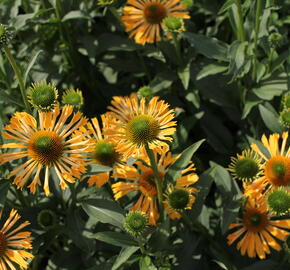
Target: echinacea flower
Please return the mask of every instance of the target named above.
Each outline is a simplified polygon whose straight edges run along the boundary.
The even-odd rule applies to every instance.
[[[24,232],[19,231],[21,230],[30,224],[27,220],[21,224],[12,228],[21,217],[15,209],[11,210],[9,218],[5,221],[0,231],[0,270],[15,270],[17,264],[22,270],[28,268],[28,264],[27,259],[30,259],[34,257],[31,253],[28,252],[24,249],[32,249],[31,243],[32,241],[31,236],[30,238],[31,233],[26,231]],[[0,211],[0,219],[2,219],[2,211]]]
[[[183,4],[178,0],[128,0],[127,5],[123,9],[123,14],[122,19],[125,25],[127,32],[130,32],[130,37],[134,37],[135,42],[143,45],[146,43],[153,43],[162,39],[160,34],[162,27],[162,22],[164,18],[168,16],[173,17],[178,17],[186,19],[190,18],[186,10],[187,6]]]
[[[77,89],[70,88],[63,93],[62,98],[62,104],[67,105],[72,105],[77,107],[78,108],[82,107],[82,106],[84,103],[83,95],[81,90]]]
[[[37,184],[41,186],[40,175],[43,168],[45,168],[44,179],[44,190],[46,195],[49,196],[49,182],[50,170],[53,168],[59,180],[62,190],[67,187],[66,181],[73,183],[85,170],[84,154],[88,148],[87,141],[79,141],[79,137],[69,138],[72,133],[86,124],[87,120],[79,111],[73,114],[73,106],[64,106],[61,111],[57,105],[53,112],[39,112],[39,121],[29,114],[24,112],[19,112],[15,113],[10,122],[5,128],[5,132],[3,134],[3,138],[17,141],[13,143],[8,143],[0,146],[0,149],[17,149],[17,151],[0,154],[0,164],[24,158],[27,160],[8,174],[8,177],[16,176],[14,182],[18,188],[22,188],[29,180],[30,177],[34,174],[33,180],[28,187],[32,193],[35,193]]]
[[[270,247],[278,251],[281,250],[281,245],[276,241],[278,240],[284,241],[289,234],[288,230],[290,227],[290,219],[278,220],[273,220],[271,215],[268,212],[267,205],[264,197],[262,195],[248,197],[244,206],[242,218],[239,218],[239,223],[229,225],[229,229],[234,229],[239,228],[235,231],[227,236],[228,244],[230,245],[238,239],[237,248],[241,253],[243,255],[247,254],[249,257],[253,258],[257,256],[261,259],[265,259],[266,254],[271,254]]]
[[[247,186],[245,192],[247,194],[253,193],[257,193],[269,191],[273,188],[276,189],[279,187],[287,187],[290,183],[290,147],[286,148],[288,136],[288,132],[284,132],[282,135],[282,143],[280,148],[279,145],[279,141],[280,135],[276,133],[271,135],[268,140],[264,134],[262,137],[262,142],[265,147],[268,151],[269,155],[265,155],[259,147],[255,144],[251,145],[252,149],[261,157],[264,163],[261,177],[260,177]]]
[[[180,219],[181,217],[180,211],[181,212],[185,210],[191,209],[194,202],[195,202],[195,198],[194,194],[199,190],[190,186],[197,182],[199,178],[195,171],[194,164],[190,163],[185,169],[181,171],[181,177],[177,178],[174,186],[170,185],[166,193],[166,199],[164,202],[164,208],[168,214],[171,219]]]
[[[162,100],[159,100],[159,97],[153,97],[148,103],[144,97],[139,101],[137,95],[132,95],[129,97],[113,97],[112,106],[108,107],[117,121],[104,130],[117,144],[116,149],[126,157],[142,154],[146,145],[149,145],[149,148],[153,150],[157,150],[162,148],[168,150],[167,142],[173,141],[171,135],[173,135],[176,129],[176,121],[173,121],[174,117],[174,111],[169,109],[169,105]]]
[[[28,99],[31,104],[36,108],[41,111],[51,111],[54,107],[56,104],[58,97],[58,91],[53,84],[49,83],[45,81],[41,81],[39,82],[33,83],[31,87],[29,88],[30,92],[29,96],[28,94]]]
[[[91,146],[87,154],[88,156],[88,164],[96,164],[106,166],[113,168],[123,161],[122,159],[122,155],[116,151],[116,143],[110,140],[107,136],[103,134],[98,121],[97,118],[93,118],[87,125],[88,130],[91,135],[83,134],[83,138],[81,140],[89,139],[92,134]],[[110,171],[104,172],[94,175],[90,176],[88,181],[88,185],[91,186],[95,185],[99,187],[103,186],[104,184],[108,182],[110,175]],[[105,114],[101,116],[103,128],[105,128],[113,124],[114,118],[111,118],[109,114]],[[81,132],[78,133],[82,134]]]
[[[139,211],[148,215],[149,223],[151,225],[156,225],[156,223],[159,218],[159,212],[157,206],[157,188],[155,184],[154,173],[151,167],[147,167],[148,161],[148,157],[144,155],[143,157],[139,157],[140,160],[136,161],[137,168],[134,166],[124,165],[117,168],[113,176],[116,178],[126,179],[128,181],[120,181],[112,185],[112,189],[116,200],[131,192],[138,191],[140,192],[140,196],[138,200],[131,209],[131,211]],[[177,178],[174,190],[181,190],[188,193],[188,200],[184,206],[186,209],[190,208],[195,198],[191,195],[196,192],[196,189],[188,186],[198,181],[198,177],[194,172],[194,165],[191,164],[181,172],[181,177]],[[178,157],[172,157],[171,153],[169,152],[159,155],[155,152],[155,158],[157,161],[158,170],[161,180],[162,181],[169,166],[175,162]],[[179,212],[169,206],[167,201],[165,201],[165,208],[171,218],[180,218]],[[143,164],[142,160],[147,164]]]
[[[249,150],[245,150],[241,152],[243,153],[237,155],[237,157],[231,157],[231,162],[228,169],[231,174],[232,174],[233,178],[242,181],[246,183],[249,183],[256,179],[261,175],[262,169],[262,159],[257,153],[252,150],[247,149]]]

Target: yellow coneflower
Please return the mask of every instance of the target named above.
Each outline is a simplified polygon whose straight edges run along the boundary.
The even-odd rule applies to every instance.
[[[88,164],[96,164],[111,167],[113,168],[123,161],[122,159],[122,155],[116,151],[116,144],[104,135],[103,134],[98,121],[97,118],[93,118],[87,125],[88,129],[93,136],[93,140],[91,142],[92,145],[88,153]],[[91,186],[95,185],[99,187],[103,186],[104,184],[108,182],[110,176],[110,172],[104,172],[96,174],[90,177],[88,181],[88,185]],[[105,114],[101,116],[103,128],[110,126],[113,122],[115,118],[111,118],[109,114]],[[84,136],[83,140],[90,138],[88,135],[82,135]]]
[[[249,197],[245,204],[243,212],[243,217],[238,219],[239,223],[230,225],[229,229],[240,228],[227,236],[229,246],[239,238],[240,239],[237,244],[237,248],[244,256],[247,252],[248,257],[254,257],[258,256],[261,260],[265,258],[266,254],[270,254],[270,247],[278,251],[281,250],[281,245],[277,242],[277,238],[283,242],[290,233],[284,229],[290,229],[290,219],[278,220],[272,220],[268,212],[267,206],[264,197],[260,195],[261,196]]]
[[[130,32],[130,37],[134,37],[135,42],[143,45],[146,43],[153,43],[162,39],[160,34],[162,26],[162,22],[165,17],[169,16],[171,17],[190,18],[187,11],[186,12],[187,7],[186,5],[177,0],[128,0],[127,5],[123,9],[123,14],[122,19],[125,25],[127,32]]]
[[[27,232],[19,232],[24,228],[30,224],[28,221],[26,221],[19,225],[13,228],[15,224],[21,217],[15,209],[11,210],[9,218],[5,222],[0,231],[0,269],[5,270],[16,269],[16,265],[19,265],[20,269],[28,269],[28,264],[27,259],[30,259],[34,257],[31,253],[28,252],[24,249],[32,249],[31,243],[32,241],[31,236],[30,238],[31,233],[26,231]],[[2,216],[2,211],[0,211],[0,220]]]
[[[265,162],[263,166],[262,176],[252,182],[252,184],[247,186],[245,192],[247,194],[254,193],[258,193],[275,188],[288,186],[290,183],[290,148],[286,149],[287,140],[288,136],[288,132],[284,132],[282,135],[282,144],[280,149],[279,146],[279,141],[280,135],[276,133],[269,136],[269,141],[265,135],[262,136],[262,142],[263,144],[269,152],[269,156],[265,155],[256,144],[252,144],[251,146],[254,151],[259,154],[259,155]]]
[[[156,225],[156,223],[159,218],[159,212],[157,206],[157,190],[154,179],[154,174],[153,170],[141,161],[136,161],[137,168],[134,166],[123,165],[116,169],[116,173],[112,176],[119,178],[129,180],[130,182],[119,181],[111,186],[116,200],[133,191],[139,191],[141,194],[136,204],[130,209],[133,211],[140,211],[148,215],[149,223],[151,225]],[[188,193],[188,201],[184,207],[189,209],[194,201],[192,194],[196,192],[196,189],[188,186],[198,181],[198,177],[194,172],[193,164],[190,164],[187,168],[182,171],[182,176],[176,180],[175,190],[182,190]],[[162,180],[169,166],[176,161],[177,157],[172,157],[171,153],[169,152],[158,155],[155,151],[155,159],[157,160],[158,170],[161,180]],[[168,206],[168,202],[165,202],[166,208],[171,218],[180,218],[179,213],[170,207]],[[148,165],[148,156],[138,157]]]
[[[159,100],[159,97],[153,97],[148,103],[144,97],[139,101],[137,95],[132,95],[129,97],[113,97],[112,105],[108,108],[113,112],[112,115],[117,119],[116,124],[104,129],[104,132],[110,136],[113,140],[117,142],[117,151],[121,153],[126,157],[143,154],[144,148],[148,143],[150,149],[155,149],[161,151],[161,148],[168,150],[168,146],[166,141],[172,141],[171,135],[173,135],[176,129],[176,122],[172,121],[174,118],[174,111],[169,109],[169,105],[162,100]]]
[[[15,143],[8,143],[0,146],[1,149],[12,148],[17,150],[11,153],[6,153],[0,154],[0,164],[23,158],[28,158],[24,163],[9,173],[8,177],[16,176],[14,182],[18,188],[22,188],[28,181],[30,176],[34,175],[33,179],[28,187],[32,193],[35,193],[37,184],[41,185],[40,177],[41,169],[45,167],[44,184],[45,195],[49,195],[49,183],[50,169],[53,168],[60,182],[61,189],[65,189],[67,185],[65,181],[72,183],[85,171],[84,152],[88,150],[87,141],[80,141],[78,136],[70,138],[71,133],[85,125],[88,120],[79,112],[72,115],[74,106],[64,106],[61,111],[57,105],[53,112],[39,112],[39,124],[34,117],[27,113],[23,112],[17,112],[12,118],[9,124],[5,127],[4,138],[18,141]]]

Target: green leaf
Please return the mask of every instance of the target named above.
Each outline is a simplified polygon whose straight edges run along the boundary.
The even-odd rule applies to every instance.
[[[139,247],[132,246],[134,247],[127,247],[122,249],[119,254],[115,261],[114,266],[113,264],[112,270],[116,270],[117,269],[128,260],[131,256],[132,255],[138,250],[139,250]]]
[[[2,89],[1,91],[0,89],[0,97],[3,101],[8,102],[10,102],[19,106],[23,108],[24,108],[24,104],[20,101],[16,100],[15,97],[12,96],[8,94]]]
[[[182,69],[183,70],[178,71],[178,75],[182,83],[185,90],[187,90],[189,85],[190,79],[190,63],[188,63],[188,65]]]
[[[244,108],[243,109],[242,115],[241,119],[245,119],[254,107],[258,105],[258,104],[262,102],[263,101],[252,93],[248,93],[247,96]]]
[[[210,64],[206,66],[197,74],[196,80],[199,80],[208,76],[213,75],[224,72],[225,71],[229,68],[228,67],[220,64]]]
[[[271,100],[275,97],[273,96],[278,96],[282,94],[284,91],[288,90],[288,77],[286,73],[276,73],[269,77],[269,76],[260,81],[260,83],[259,87],[254,88],[253,91],[259,98],[266,100]]]
[[[187,166],[193,155],[198,149],[205,140],[206,139],[203,139],[193,144],[187,148],[182,152],[180,156],[168,169],[165,175],[165,182],[167,179],[171,182],[174,182],[176,178],[180,176],[181,175],[181,171]]]
[[[95,175],[99,173],[105,172],[109,172],[112,171],[112,167],[105,166],[103,165],[95,164],[91,164],[89,167],[89,173],[88,171],[85,175],[89,176],[91,175]]]
[[[69,213],[67,217],[67,225],[68,233],[70,237],[75,243],[77,245],[86,252],[90,253],[94,251],[94,240],[90,239],[83,235],[83,233],[85,229],[85,221],[81,219],[80,213],[79,209],[75,209],[74,211]]]
[[[80,19],[85,19],[89,20],[91,19],[90,17],[79,10],[73,10],[68,13],[62,18],[62,22],[69,21],[67,20]]]
[[[228,230],[228,226],[232,223],[237,216],[241,205],[240,201],[242,197],[240,190],[236,182],[231,177],[228,171],[223,167],[211,161],[210,164],[215,170],[215,175],[214,180],[216,184],[217,188],[220,192],[222,196],[222,210],[221,225],[222,233],[224,233]]]
[[[108,232],[99,232],[95,234],[90,235],[90,238],[94,238],[98,240],[115,246],[124,247],[130,247],[134,246],[134,247],[138,246],[138,243],[134,241],[134,239],[125,233],[123,233],[107,231]]]
[[[145,256],[141,258],[139,262],[139,269],[142,270],[157,270],[157,269],[152,262],[150,257],[149,256]]]
[[[198,193],[197,194],[196,199],[190,212],[189,213],[191,219],[194,220],[199,216],[202,210],[204,203],[205,200],[210,190],[211,186],[214,181],[215,173],[215,168],[210,168],[204,172],[199,176],[199,180],[197,182],[194,187],[198,189]]]
[[[123,229],[124,217],[124,213],[123,209],[121,209],[119,205],[113,201],[111,201],[100,199],[92,199],[86,201],[82,203],[82,206],[85,212],[93,219],[100,222],[104,223],[108,223]]]
[[[219,14],[223,13],[224,12],[230,8],[235,2],[237,0],[227,0],[220,9],[218,13]]]
[[[279,121],[279,116],[277,112],[269,109],[264,106],[261,104],[260,103],[259,108],[260,114],[263,120],[263,121],[267,127],[267,128],[273,132],[277,132],[280,133],[284,131],[283,127],[282,126]]]
[[[214,38],[207,37],[203,35],[200,35],[192,33],[186,32],[184,35],[191,45],[195,48],[197,52],[211,59],[214,59],[227,62],[228,60],[227,56],[228,46],[227,44],[218,40]]]
[[[28,65],[24,75],[24,84],[26,84],[27,77],[31,69],[35,63],[37,59],[40,54],[41,53],[44,51],[40,50],[38,51],[37,51],[33,57],[31,59]]]

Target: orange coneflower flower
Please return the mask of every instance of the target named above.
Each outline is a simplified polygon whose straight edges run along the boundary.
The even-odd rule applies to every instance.
[[[159,218],[159,214],[157,206],[157,189],[155,184],[154,173],[152,169],[147,165],[149,160],[146,155],[138,158],[143,160],[145,164],[141,160],[136,161],[137,168],[133,166],[124,165],[117,168],[114,177],[129,180],[130,182],[119,181],[111,186],[116,200],[133,191],[140,191],[141,194],[138,200],[131,209],[131,211],[140,211],[148,215],[150,225],[156,225],[156,223]],[[185,208],[191,207],[194,200],[192,194],[196,192],[196,189],[188,186],[198,181],[198,177],[194,172],[193,164],[191,164],[181,172],[182,176],[176,180],[175,190],[182,190],[188,192],[188,201]],[[158,169],[161,180],[162,180],[169,166],[175,162],[178,157],[172,157],[171,153],[169,152],[158,155],[155,151],[155,159],[158,160]],[[165,203],[165,208],[172,219],[181,218],[178,212],[170,207],[166,201]]]
[[[185,18],[190,18],[188,14],[186,5],[182,4],[177,0],[128,0],[127,5],[123,9],[123,14],[122,19],[125,25],[127,32],[130,32],[130,37],[134,36],[135,42],[143,45],[146,43],[153,43],[157,41],[161,40],[160,34],[162,21],[166,16]]]
[[[195,197],[193,194],[197,193],[198,189],[191,187],[190,186],[197,182],[199,178],[195,171],[194,164],[190,163],[185,169],[180,172],[182,176],[176,179],[176,184],[173,186],[169,186],[166,196],[166,200],[164,202],[164,208],[168,214],[171,219],[179,219],[182,217],[180,211],[191,209],[193,204],[195,201]]]
[[[266,254],[270,254],[270,247],[278,251],[281,250],[281,246],[277,242],[276,238],[284,242],[289,233],[289,232],[284,229],[290,229],[290,219],[280,220],[271,220],[272,215],[269,215],[265,199],[262,195],[248,197],[244,207],[243,215],[242,219],[238,219],[240,222],[236,224],[231,224],[229,228],[231,229],[241,227],[236,231],[227,236],[229,246],[240,237],[240,239],[237,245],[237,249],[245,256],[246,252],[249,257],[254,257],[258,256],[261,260],[265,258]]]
[[[93,118],[87,125],[88,129],[93,136],[93,138],[91,142],[92,144],[88,153],[88,164],[96,164],[111,167],[113,168],[122,162],[122,155],[116,151],[116,144],[103,134],[98,121],[97,118]],[[90,176],[88,183],[89,187],[95,185],[99,187],[103,186],[104,184],[108,182],[110,176],[110,172],[103,172],[95,175]],[[101,116],[103,128],[110,126],[115,119],[111,118],[109,114],[105,114]],[[90,134],[83,133],[83,137],[82,140],[90,138]],[[78,133],[82,134],[81,132]]]
[[[144,148],[148,143],[150,149],[155,149],[161,151],[161,148],[168,150],[168,146],[166,141],[172,141],[171,135],[175,132],[176,121],[172,121],[174,117],[174,111],[169,109],[169,105],[162,100],[159,100],[159,97],[153,97],[147,104],[145,98],[142,98],[139,102],[137,95],[132,95],[129,97],[113,97],[112,105],[108,108],[113,112],[112,115],[117,119],[116,124],[112,123],[109,127],[104,129],[104,132],[110,136],[117,144],[116,149],[126,157],[143,154]]]
[[[74,183],[74,177],[79,178],[81,174],[85,171],[84,152],[88,149],[87,141],[79,141],[78,135],[70,139],[70,135],[76,130],[83,126],[87,121],[80,111],[71,116],[73,112],[73,106],[64,106],[61,112],[57,105],[53,112],[39,112],[39,125],[34,117],[27,113],[23,112],[17,112],[12,118],[9,124],[5,127],[4,138],[18,141],[15,143],[8,143],[0,146],[1,149],[9,148],[22,149],[11,153],[6,153],[0,154],[0,164],[23,158],[28,158],[23,164],[9,173],[8,177],[16,176],[14,182],[18,188],[22,188],[27,183],[30,176],[35,172],[34,178],[28,187],[32,193],[35,193],[37,184],[41,185],[40,178],[40,174],[43,167],[45,168],[44,185],[45,194],[49,196],[49,172],[51,168],[54,168],[62,189],[67,187],[66,181]],[[71,117],[70,121],[67,120]]]
[[[35,257],[30,253],[24,250],[27,249],[32,249],[31,243],[32,241],[31,236],[30,238],[31,233],[26,231],[27,232],[18,232],[31,223],[26,221],[16,227],[17,228],[12,229],[16,222],[22,217],[18,214],[16,210],[11,210],[9,218],[5,222],[0,231],[0,269],[3,270],[16,269],[16,265],[19,265],[20,269],[27,269],[28,265],[27,259]],[[2,211],[0,211],[0,220],[2,216]]]
[[[280,149],[279,146],[279,141],[280,135],[276,133],[269,136],[269,141],[265,135],[262,136],[262,142],[265,147],[268,151],[270,155],[265,155],[262,151],[256,144],[252,144],[251,147],[261,158],[264,162],[262,169],[262,176],[252,182],[252,184],[246,186],[245,191],[246,194],[250,194],[252,193],[256,194],[265,191],[269,191],[273,188],[275,189],[279,187],[287,187],[290,183],[290,148],[286,148],[288,136],[288,132],[284,132],[282,135],[282,144]]]

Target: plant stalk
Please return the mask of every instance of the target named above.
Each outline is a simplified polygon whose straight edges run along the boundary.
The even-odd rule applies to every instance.
[[[173,32],[170,34],[172,34],[172,38],[173,38],[174,45],[176,52],[178,62],[179,66],[182,66],[182,60],[181,56],[180,43],[179,39],[177,38],[177,34]]]
[[[240,0],[236,0],[235,2],[238,10],[238,39],[242,42],[246,41],[245,40],[245,35],[243,23],[243,19],[242,8],[241,2]]]
[[[260,27],[260,18],[262,11],[262,0],[257,0],[256,9],[255,27],[254,45],[254,56],[255,54],[253,69],[254,75],[254,79],[256,82],[257,76],[257,51],[258,39]]]
[[[157,189],[158,196],[159,208],[161,215],[160,215],[162,218],[163,214],[163,193],[161,181],[160,175],[158,169],[158,168],[154,155],[153,151],[150,149],[148,144],[145,144],[145,148],[148,156],[150,160],[150,164],[155,176],[154,178]]]
[[[23,78],[21,71],[16,62],[10,50],[7,46],[4,46],[3,48],[6,55],[14,71],[18,81],[22,97],[26,110],[26,112],[31,114],[32,112],[27,98],[25,86]]]

